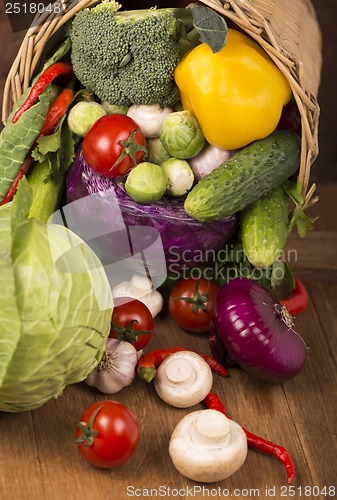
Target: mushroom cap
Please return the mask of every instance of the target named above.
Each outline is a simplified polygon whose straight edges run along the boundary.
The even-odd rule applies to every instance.
[[[178,424],[172,434],[169,446],[169,454],[177,470],[186,477],[195,481],[208,483],[220,481],[229,477],[242,466],[246,458],[248,449],[247,440],[245,433],[239,424],[229,419],[221,413],[215,410],[199,410],[186,415]]]
[[[190,351],[181,351],[168,356],[158,367],[154,381],[154,385],[157,393],[162,400],[175,407],[182,408],[186,408],[197,404],[203,400],[211,390],[213,379],[212,373],[210,368],[206,361],[198,354]]]

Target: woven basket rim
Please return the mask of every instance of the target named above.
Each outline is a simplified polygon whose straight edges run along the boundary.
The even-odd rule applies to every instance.
[[[199,0],[200,3],[212,8],[232,21],[254,39],[266,52],[286,77],[290,85],[301,116],[302,133],[301,142],[301,159],[298,177],[302,185],[305,198],[304,209],[317,202],[318,197],[313,197],[317,185],[312,184],[309,189],[310,169],[318,154],[318,125],[320,108],[316,97],[306,89],[304,75],[303,62],[293,60],[281,50],[270,27],[269,20],[262,15],[251,5],[252,0]],[[52,36],[63,26],[74,17],[77,12],[98,3],[101,0],[56,0],[53,5],[59,4],[65,13],[61,16],[56,14],[56,9],[49,13],[38,14],[34,19],[25,36],[6,79],[4,91],[2,111],[2,120],[5,124],[14,104],[28,87],[45,46]],[[315,13],[309,0],[297,0],[304,2]],[[278,0],[264,0],[271,3]]]

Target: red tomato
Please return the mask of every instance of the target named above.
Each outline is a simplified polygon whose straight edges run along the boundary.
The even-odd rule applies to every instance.
[[[115,300],[115,304],[112,316],[110,333],[109,337],[117,338],[121,340],[125,340],[131,342],[137,351],[138,351],[147,345],[151,338],[154,325],[153,318],[149,310],[141,301],[134,299],[124,297]],[[139,332],[150,332],[137,334],[137,330]]]
[[[214,283],[204,278],[199,280],[192,278],[188,278],[180,281],[174,286],[170,294],[168,304],[168,308],[171,316],[178,325],[182,328],[192,332],[199,333],[208,332],[210,323],[214,310],[215,300],[219,287]]]
[[[143,159],[146,151],[145,147],[146,141],[144,136],[140,129],[134,120],[126,115],[118,114],[110,114],[102,117],[94,123],[85,136],[83,142],[83,152],[85,160],[91,168],[100,174],[107,177],[118,177],[124,175]]]
[[[78,449],[82,456],[92,465],[103,468],[111,468],[123,464],[131,457],[134,452],[138,442],[140,433],[138,423],[132,412],[124,405],[116,401],[104,400],[95,403],[86,409],[82,415],[76,429],[76,442],[78,445]]]

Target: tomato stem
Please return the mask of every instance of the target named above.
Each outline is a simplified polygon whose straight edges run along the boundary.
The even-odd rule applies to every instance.
[[[144,146],[135,142],[135,136],[137,132],[137,129],[134,129],[131,133],[127,140],[121,140],[120,143],[123,148],[122,152],[116,161],[110,169],[111,170],[121,162],[126,156],[130,156],[134,164],[137,165],[136,153],[139,151],[143,151],[146,155],[148,149]]]
[[[194,292],[193,297],[175,297],[176,300],[181,300],[186,302],[192,304],[192,311],[195,315],[197,313],[199,309],[203,312],[207,312],[207,309],[206,304],[209,298],[209,290],[205,293],[204,294],[200,294],[199,289],[200,280],[198,280],[196,284]]]
[[[134,323],[139,324],[138,320],[132,319],[134,320],[129,321],[129,322],[126,327],[121,327],[112,322],[111,324],[112,328],[118,332],[119,334],[117,338],[118,340],[125,341],[132,343],[137,340],[139,335],[150,334],[153,332],[151,331],[142,331],[133,329],[133,325]]]
[[[89,447],[93,445],[94,439],[98,434],[98,430],[97,432],[93,427],[94,421],[98,413],[102,408],[100,405],[92,414],[88,422],[89,423],[83,422],[77,422],[77,426],[81,429],[82,433],[75,441],[76,445],[81,445]]]

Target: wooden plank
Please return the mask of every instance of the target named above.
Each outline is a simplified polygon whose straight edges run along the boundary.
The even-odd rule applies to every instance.
[[[289,238],[284,251],[285,260],[296,275],[303,278],[317,280],[337,280],[337,232],[319,231],[314,231],[307,234],[305,238],[301,238],[294,233]]]
[[[312,484],[322,487],[327,486],[336,486],[336,472],[334,466],[337,450],[336,421],[337,399],[337,374],[336,370],[337,352],[337,283],[330,283],[310,282],[310,290],[311,304],[308,310],[301,314],[297,319],[298,328],[309,348],[307,361],[304,370],[295,379],[284,384],[285,393],[294,424],[302,446],[305,451],[305,455],[313,480]]]
[[[99,392],[82,384],[69,387],[59,399],[51,401],[38,410],[20,415],[31,441],[24,436],[25,449],[19,454],[21,443],[17,438],[17,429],[13,418],[6,418],[6,431],[7,439],[1,455],[7,458],[14,442],[15,451],[10,464],[3,459],[1,466],[7,480],[2,492],[10,493],[9,485],[14,484],[16,495],[21,483],[13,481],[19,464],[24,467],[28,487],[21,498],[75,499],[92,500],[94,491],[97,498],[129,498],[126,492],[141,491],[146,492],[151,489],[169,488],[183,492],[195,488],[197,484],[181,476],[175,469],[168,454],[168,443],[174,427],[182,417],[193,410],[200,409],[201,405],[186,409],[178,409],[168,406],[159,399],[152,384],[147,384],[137,379],[132,385],[111,397],[128,405],[139,421],[142,431],[139,445],[132,459],[122,467],[111,471],[96,469],[87,464],[78,453],[73,443],[74,429],[73,419],[79,418],[81,411],[95,400],[105,399]],[[239,370],[233,369],[229,380],[214,376],[214,390],[220,394],[232,417],[250,430],[287,447],[294,458],[296,465],[296,485],[312,484],[313,480],[307,466],[305,454],[281,385],[273,385],[261,383]],[[280,488],[285,485],[285,472],[282,465],[272,458],[251,450],[243,467],[228,480],[204,486],[204,491],[196,492],[195,498],[204,498],[206,489],[209,493],[218,489],[258,489],[262,499],[266,486]],[[207,337],[184,332],[175,326],[165,314],[158,320],[152,348],[181,345],[208,353]]]

